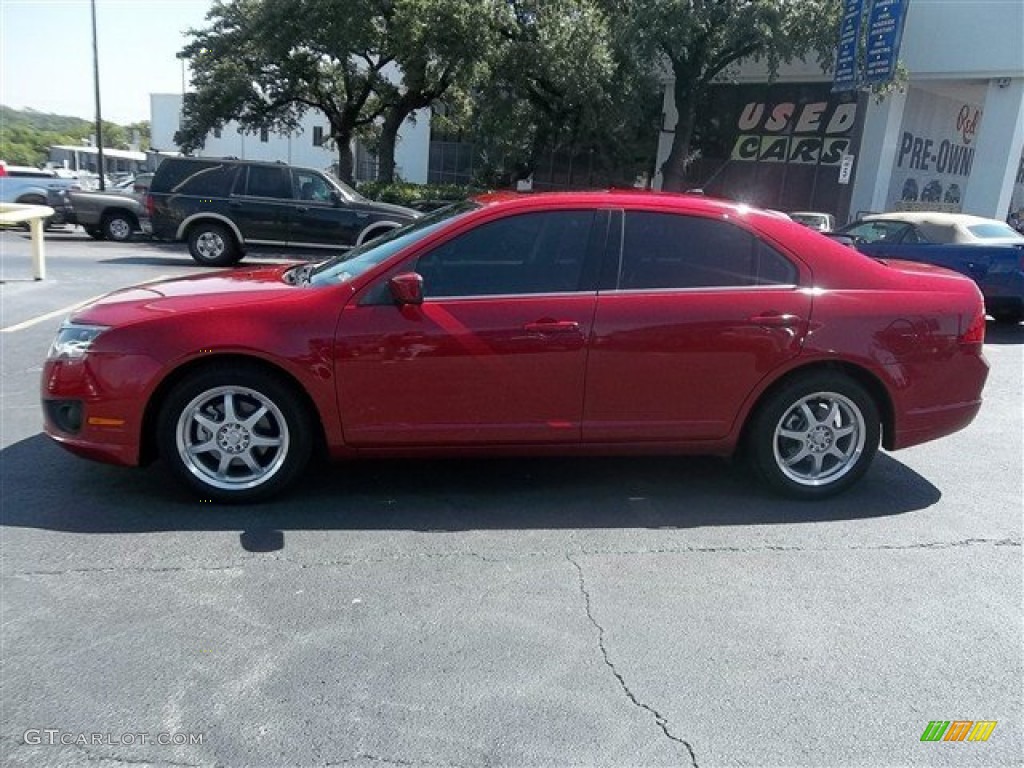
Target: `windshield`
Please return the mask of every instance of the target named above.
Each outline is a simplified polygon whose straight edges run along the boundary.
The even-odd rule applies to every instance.
[[[909,225],[903,222],[884,220],[872,220],[849,226],[841,230],[841,234],[853,236],[870,243],[881,241],[893,242],[898,241]]]
[[[349,201],[368,202],[366,198],[360,194],[354,189],[328,171],[322,173],[338,190],[342,195],[345,200]]]
[[[345,283],[367,272],[407,247],[424,239],[450,222],[480,207],[478,203],[467,201],[449,206],[426,215],[405,226],[392,230],[384,235],[342,254],[314,266],[306,279],[312,285],[329,285]]]

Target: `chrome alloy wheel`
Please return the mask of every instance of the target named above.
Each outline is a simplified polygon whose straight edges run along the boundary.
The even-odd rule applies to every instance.
[[[800,398],[784,413],[775,428],[772,446],[775,460],[781,473],[797,484],[814,487],[834,483],[855,467],[864,449],[867,429],[864,417],[859,407],[846,396],[833,392],[816,392]]]
[[[205,231],[196,238],[195,243],[195,247],[202,259],[209,261],[217,259],[223,255],[227,247],[223,238],[218,232],[210,231]]]
[[[108,234],[111,239],[117,242],[128,240],[132,234],[132,227],[128,221],[119,217],[110,219],[108,226]]]
[[[178,415],[175,433],[176,447],[184,466],[204,484],[223,490],[242,490],[256,487],[266,482],[278,472],[286,460],[291,442],[286,418],[276,404],[258,391],[241,386],[221,386],[203,392],[193,399]]]

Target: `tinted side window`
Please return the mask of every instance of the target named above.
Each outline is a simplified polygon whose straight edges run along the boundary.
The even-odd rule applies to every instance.
[[[246,194],[250,196],[270,198],[283,198],[288,199],[292,197],[290,180],[287,169],[270,166],[253,165],[248,167],[248,179]]]
[[[428,297],[547,293],[579,290],[594,216],[593,211],[553,211],[512,216],[482,225],[438,247],[419,259],[416,270],[424,277],[424,294]]]
[[[325,178],[313,171],[299,170],[293,170],[295,192],[298,199],[302,200],[322,202],[329,202],[331,198],[330,194],[331,188]]]
[[[798,273],[795,266],[775,250],[741,228],[723,221],[677,214],[645,212],[626,212],[622,260],[619,279],[619,289],[699,288],[783,284],[796,284]]]
[[[239,169],[238,164],[224,163],[216,160],[204,161],[203,160],[179,162],[168,160],[162,164],[154,180],[159,179],[159,188],[153,190],[181,194],[216,197],[228,196]]]

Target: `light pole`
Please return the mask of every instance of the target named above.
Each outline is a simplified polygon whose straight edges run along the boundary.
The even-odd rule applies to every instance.
[[[99,69],[97,40],[96,9],[95,0],[91,0],[92,33],[94,68],[95,105],[96,123],[96,132],[99,181],[99,187],[101,191],[105,191],[105,183],[102,124],[100,93]]]

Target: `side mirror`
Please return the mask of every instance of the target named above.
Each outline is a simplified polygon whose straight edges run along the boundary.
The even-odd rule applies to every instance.
[[[423,278],[415,272],[406,272],[394,276],[388,283],[391,294],[397,305],[419,305],[423,303]]]
[[[341,206],[343,202],[343,199],[341,195],[337,190],[331,189],[329,194],[331,203],[335,206]]]

